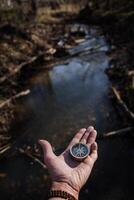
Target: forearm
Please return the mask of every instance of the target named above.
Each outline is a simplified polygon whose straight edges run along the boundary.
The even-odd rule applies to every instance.
[[[57,182],[53,182],[51,187],[50,190],[51,191],[63,191],[68,193],[73,196],[76,200],[78,200],[79,192],[75,190],[69,185],[67,183]],[[64,198],[58,197],[53,197],[49,198],[49,200],[61,200]]]

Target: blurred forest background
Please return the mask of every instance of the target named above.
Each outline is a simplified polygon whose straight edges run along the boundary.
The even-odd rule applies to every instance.
[[[12,161],[14,156],[22,154],[42,166],[42,157],[38,145],[28,143],[23,140],[23,134],[18,133],[19,128],[19,124],[16,123],[16,119],[25,122],[28,118],[26,112],[18,107],[18,103],[31,93],[31,80],[41,73],[47,73],[45,83],[50,90],[52,90],[52,86],[50,82],[48,72],[53,70],[54,66],[66,63],[66,59],[72,59],[75,57],[80,57],[82,53],[90,50],[90,54],[101,47],[95,45],[89,49],[88,48],[81,51],[79,47],[74,53],[70,53],[72,49],[86,40],[86,36],[93,37],[93,41],[102,36],[105,39],[108,50],[105,52],[108,57],[108,67],[105,68],[105,74],[109,81],[107,97],[115,109],[112,115],[119,115],[115,121],[120,121],[120,125],[107,125],[100,132],[102,133],[98,136],[98,140],[119,136],[120,137],[124,136],[129,138],[132,143],[133,139],[134,107],[134,27],[134,0],[42,0],[0,0],[0,160],[2,168],[0,168],[0,180],[4,188],[1,194],[3,200],[9,199],[10,193],[10,188],[14,188],[12,192],[12,199],[17,199],[19,192],[14,197],[18,185],[6,184],[8,180],[7,175],[8,169],[5,173],[4,168],[11,168],[7,165],[8,159]],[[45,174],[41,180],[36,180],[40,185],[39,190],[35,189],[35,185],[28,181],[29,191],[34,191],[35,197],[31,195],[30,199],[38,198],[43,199],[41,193],[44,189],[43,181],[49,179]],[[82,194],[81,199],[89,199],[88,185]],[[130,194],[128,200],[132,200],[134,196],[132,194],[131,188],[129,188],[124,196]],[[112,194],[110,200],[123,200],[123,197],[116,196],[113,198]],[[86,32],[89,28],[93,29],[93,33],[89,36]],[[128,149],[132,144],[125,142],[125,144],[120,141],[122,146],[126,145]],[[112,124],[112,117],[107,115],[108,121]],[[132,175],[130,182],[132,186],[134,180]],[[20,141],[22,145],[22,139],[24,147],[19,147]],[[71,137],[67,136],[66,144]],[[26,196],[21,199],[28,199],[30,196]],[[133,159],[133,151],[131,148],[132,161]],[[88,27],[86,31],[81,26]],[[131,164],[126,167],[132,168],[132,162]],[[4,191],[8,190],[9,195]],[[63,143],[59,141],[59,146]],[[106,115],[105,108],[103,111]],[[95,81],[99,83],[99,79]],[[122,161],[124,155],[122,153]],[[42,170],[39,174],[43,174]],[[77,25],[72,28],[69,27]],[[49,98],[50,104],[51,108],[51,102]],[[122,148],[124,153],[126,151]],[[90,186],[94,187],[94,184]]]

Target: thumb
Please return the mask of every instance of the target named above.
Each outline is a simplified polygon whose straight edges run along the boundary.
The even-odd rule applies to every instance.
[[[54,158],[55,157],[55,153],[54,155],[51,144],[47,141],[45,140],[40,140],[38,141],[41,146],[43,150],[44,156],[44,161],[46,165],[46,167],[49,163],[50,159]]]

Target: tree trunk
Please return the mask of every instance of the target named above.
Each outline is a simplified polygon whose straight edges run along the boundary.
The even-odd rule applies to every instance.
[[[36,16],[37,10],[37,1],[35,0],[31,0],[31,5],[32,13],[35,17]]]

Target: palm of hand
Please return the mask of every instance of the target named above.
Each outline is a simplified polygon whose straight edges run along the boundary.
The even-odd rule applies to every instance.
[[[79,191],[82,186],[84,185],[87,180],[92,168],[92,161],[90,157],[86,160],[83,162],[79,162],[72,159],[68,151],[65,151],[64,153],[59,156],[52,159],[49,159],[48,166],[49,164],[49,170],[53,181],[64,182],[65,182],[72,186],[74,189]],[[91,164],[90,162],[91,160]]]
[[[46,140],[45,143],[45,149],[44,161],[50,173],[52,180],[52,181],[61,182],[65,182],[72,186],[75,190],[79,191],[82,186],[84,185],[88,178],[91,172],[94,163],[97,158],[97,147],[95,142],[94,144],[96,137],[96,132],[93,128],[89,127],[86,131],[86,129],[81,129],[75,136],[72,140],[67,148],[60,156],[56,156],[52,151],[52,148],[50,152],[50,145]],[[77,161],[72,158],[69,153],[69,148],[74,144],[77,142],[81,142],[79,141],[87,143],[91,148],[91,153],[84,161],[80,162]],[[39,143],[43,146],[41,142]]]

